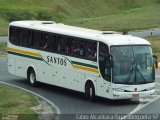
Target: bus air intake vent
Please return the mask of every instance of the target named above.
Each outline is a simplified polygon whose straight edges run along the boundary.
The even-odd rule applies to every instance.
[[[54,24],[56,22],[50,21],[43,21],[42,24]]]
[[[118,34],[118,32],[112,31],[102,31],[102,34],[106,35],[109,34]]]

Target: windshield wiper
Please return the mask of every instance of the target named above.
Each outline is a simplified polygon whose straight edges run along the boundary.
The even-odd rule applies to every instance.
[[[129,83],[129,81],[131,77],[131,76],[134,72],[135,68],[134,62],[133,62],[128,76],[126,80],[125,79],[125,83]],[[136,80],[136,77],[135,78]],[[135,81],[134,80],[134,82],[135,82]]]
[[[136,70],[135,68],[136,72],[138,72],[139,73],[141,77],[144,81],[145,82],[147,82],[145,78],[139,69],[137,65],[137,62],[136,64]],[[136,83],[137,81],[137,75],[136,77]],[[136,74],[136,73],[135,72],[135,74]]]

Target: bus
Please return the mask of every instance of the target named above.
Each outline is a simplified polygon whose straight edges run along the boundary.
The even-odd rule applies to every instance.
[[[13,74],[27,79],[32,86],[36,86],[38,82],[44,83],[68,89],[84,93],[90,101],[94,101],[96,96],[114,100],[138,98],[141,98],[153,96],[155,91],[155,70],[151,46],[149,42],[141,38],[129,35],[118,33],[111,31],[102,31],[83,28],[67,25],[61,23],[57,23],[50,21],[14,21],[9,24],[9,38],[7,47],[8,55],[8,71]]]

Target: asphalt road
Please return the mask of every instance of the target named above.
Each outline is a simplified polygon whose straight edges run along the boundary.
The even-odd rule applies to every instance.
[[[0,37],[0,43],[5,42],[7,42],[8,38],[9,37]]]
[[[143,37],[152,36],[160,35],[160,28],[154,28],[156,29],[145,30],[141,31],[137,31],[129,32],[128,34],[139,37]]]
[[[160,113],[160,101],[159,97],[160,91],[160,70],[156,70],[156,82],[157,80],[156,87],[156,94],[153,98],[149,98],[137,100],[129,100],[113,101],[105,99],[99,98],[98,97],[98,102],[94,103],[91,102],[85,99],[84,95],[80,93],[64,89],[57,87],[44,84],[40,84],[37,88],[32,87],[28,84],[26,79],[15,76],[7,72],[7,59],[8,58],[4,57],[0,59],[0,81],[6,82],[14,85],[19,86],[39,94],[48,99],[58,106],[60,110],[60,113],[64,116],[61,116],[62,120],[65,116],[72,117],[73,120],[76,119],[80,119],[80,115],[89,114],[121,114],[142,113],[147,113],[145,114],[154,113]],[[82,116],[85,117],[89,117],[87,116]],[[72,118],[68,118],[68,120],[70,119]]]

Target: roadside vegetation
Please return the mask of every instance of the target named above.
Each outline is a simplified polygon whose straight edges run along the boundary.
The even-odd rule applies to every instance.
[[[9,119],[20,120],[37,120],[38,118],[38,114],[34,111],[31,108],[31,107],[39,105],[39,104],[36,98],[35,98],[30,94],[19,89],[12,87],[6,85],[0,84],[0,119],[11,120]]]
[[[2,50],[6,50],[7,48],[7,43],[0,43],[0,49]]]
[[[0,43],[0,57],[5,56],[7,53],[7,43]]]
[[[0,35],[7,35],[7,29],[9,22],[17,20],[50,20],[67,24],[89,28],[104,30],[124,31],[139,30],[160,27],[160,4],[159,0],[101,0],[99,1],[95,0],[89,1],[91,0],[40,0],[42,1],[36,0],[0,0]]]
[[[119,31],[130,31],[147,29],[154,28],[160,28],[160,6],[158,5],[154,5],[152,6],[147,6],[139,8],[130,9],[130,10],[123,11],[120,13],[116,14],[106,15],[102,17],[84,18],[79,19],[71,20],[67,23],[72,24],[76,26],[88,27],[89,28],[102,30]]]

